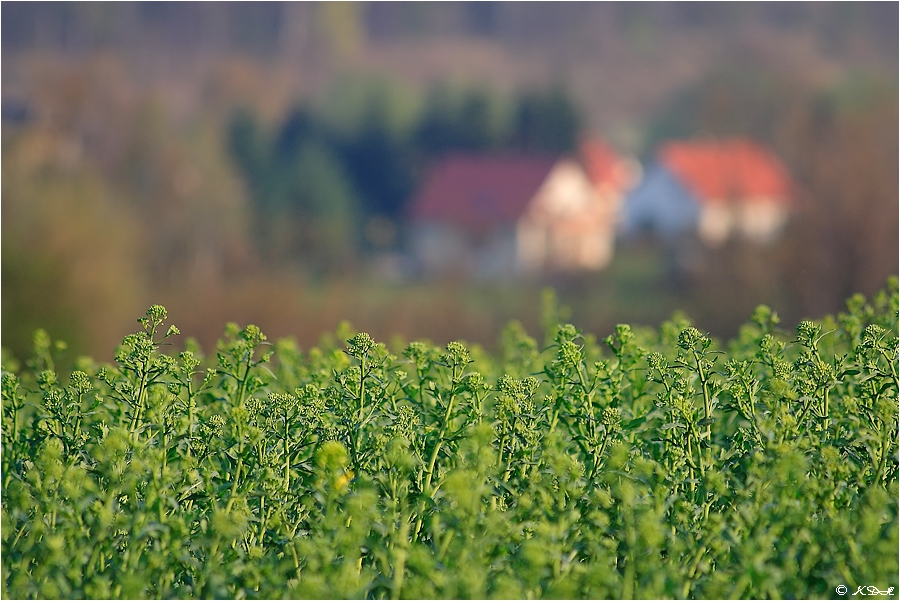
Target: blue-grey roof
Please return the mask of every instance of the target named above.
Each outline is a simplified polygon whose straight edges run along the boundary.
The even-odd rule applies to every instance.
[[[666,237],[676,237],[695,228],[699,215],[699,203],[671,172],[659,163],[655,163],[647,169],[641,182],[628,196],[623,206],[622,225],[622,233],[625,237],[647,231]]]

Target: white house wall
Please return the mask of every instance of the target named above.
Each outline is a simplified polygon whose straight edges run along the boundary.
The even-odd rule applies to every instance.
[[[558,217],[574,216],[588,210],[598,202],[596,190],[581,167],[573,161],[565,160],[557,163],[550,172],[545,182],[541,185],[536,193],[529,212],[545,213],[549,216]]]
[[[549,268],[594,270],[604,268],[611,258],[613,242],[614,205],[602,198],[581,167],[573,161],[563,160],[555,166],[539,189],[517,228],[517,258],[520,271],[530,273]]]
[[[787,211],[783,203],[771,198],[759,198],[751,200],[743,205],[740,211],[739,226],[742,234],[752,241],[760,243],[769,243],[775,239],[783,227],[787,219]]]
[[[747,199],[739,204],[727,204],[723,202],[713,202],[702,207],[698,227],[698,233],[703,242],[712,247],[721,246],[732,234],[738,234],[753,242],[762,244],[771,242],[777,236],[787,219],[787,212],[783,203],[776,199],[763,198]]]
[[[582,238],[579,250],[578,262],[583,268],[590,269],[601,269],[609,264],[612,258],[614,247],[614,237],[611,235],[603,235],[591,236]]]
[[[711,202],[702,207],[700,214],[698,225],[698,232],[699,236],[704,243],[710,246],[714,247],[722,245],[729,237],[734,226],[734,213],[732,209],[723,202]]]

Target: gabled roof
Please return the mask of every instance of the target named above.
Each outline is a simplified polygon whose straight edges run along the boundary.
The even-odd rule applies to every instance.
[[[623,160],[609,145],[599,139],[588,139],[583,142],[580,148],[582,160],[586,171],[595,187],[607,185],[620,192],[631,185],[631,177]]]
[[[791,194],[791,182],[786,170],[777,157],[769,151],[753,141],[744,139],[719,141],[670,142],[662,146],[658,154],[660,163],[671,171],[701,202],[722,202],[739,201],[744,202],[765,199],[781,203],[789,203]]]
[[[628,199],[623,206],[620,224],[622,232],[627,235],[634,234],[644,230],[653,231],[667,238],[677,237],[695,228],[701,207],[695,197],[671,170],[660,164],[652,164],[644,173],[640,184],[630,192]]]
[[[420,192],[410,203],[410,216],[415,221],[437,221],[477,231],[515,222],[520,218],[557,161],[553,158],[526,156],[487,156],[453,155],[440,160],[431,169]]]

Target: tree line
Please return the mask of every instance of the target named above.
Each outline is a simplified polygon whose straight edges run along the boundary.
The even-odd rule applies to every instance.
[[[391,121],[386,104],[377,94],[368,95],[353,125],[338,121],[321,107],[309,102],[294,107],[273,127],[266,127],[256,112],[242,107],[230,119],[227,136],[229,151],[247,185],[255,219],[255,239],[262,253],[271,259],[303,258],[306,263],[327,271],[351,261],[359,251],[396,246],[397,236],[359,236],[370,220],[393,224],[402,223],[405,207],[435,157],[454,152],[513,152],[552,155],[574,151],[584,122],[580,108],[561,85],[519,92],[508,100],[479,87],[455,92],[446,86],[433,87],[411,124],[402,128]]]

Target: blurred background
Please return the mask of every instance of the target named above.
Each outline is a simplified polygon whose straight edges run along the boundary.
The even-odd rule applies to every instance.
[[[38,326],[69,342],[70,352],[110,361],[116,344],[152,302],[167,306],[171,320],[210,349],[227,321],[258,324],[270,337],[293,336],[306,348],[345,319],[378,339],[468,340],[492,348],[509,319],[519,319],[534,336],[551,309],[541,291],[551,286],[577,326],[603,336],[618,322],[655,325],[679,309],[714,336],[731,337],[760,302],[776,308],[786,324],[840,310],[848,295],[877,291],[898,268],[898,9],[894,2],[810,3],[606,3],[428,2],[318,3],[18,2],[2,2],[2,343],[23,359]]]

